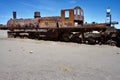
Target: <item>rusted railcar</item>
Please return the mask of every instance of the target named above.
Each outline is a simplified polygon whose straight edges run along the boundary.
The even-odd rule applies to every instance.
[[[8,28],[6,25],[2,24],[0,24],[0,30],[7,30]]]
[[[67,9],[61,10],[61,16],[42,17],[40,16],[40,12],[35,12],[34,14],[34,18],[26,19],[17,19],[16,16],[16,12],[13,12],[13,19],[11,19],[7,22],[7,26],[9,30],[8,33],[8,37],[20,37],[24,38],[25,37],[39,39],[57,40],[66,41],[72,41],[80,43],[88,43],[92,44],[99,43],[106,43],[112,38],[108,38],[109,34],[108,34],[107,30],[111,28],[111,26],[109,26],[105,23],[94,23],[90,24],[84,23],[84,13],[82,8],[78,6],[74,7],[76,8],[71,9]],[[113,33],[116,31],[109,31],[109,33]],[[113,30],[115,30],[114,28]]]

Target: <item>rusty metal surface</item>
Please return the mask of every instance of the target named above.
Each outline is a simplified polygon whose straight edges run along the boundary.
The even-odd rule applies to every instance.
[[[83,27],[86,28],[107,28],[106,24],[84,24]]]
[[[105,30],[106,33],[117,32],[115,28],[113,27],[107,27],[106,32]]]
[[[61,10],[61,15],[62,27],[73,27],[74,25],[74,10],[72,9],[69,9],[65,10]],[[67,17],[65,16],[65,12],[68,11],[69,12],[69,16]]]
[[[7,26],[9,29],[12,28],[34,28],[38,26],[38,18],[34,18],[36,19],[12,19],[7,22]]]
[[[56,16],[57,17],[43,17],[39,19],[39,28],[58,28],[60,25],[61,18]]]

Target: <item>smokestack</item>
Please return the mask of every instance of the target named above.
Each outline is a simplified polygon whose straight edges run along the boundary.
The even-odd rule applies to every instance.
[[[40,18],[41,16],[40,17],[40,12],[34,12],[34,18]]]
[[[14,10],[13,15],[13,19],[16,19],[16,12]]]

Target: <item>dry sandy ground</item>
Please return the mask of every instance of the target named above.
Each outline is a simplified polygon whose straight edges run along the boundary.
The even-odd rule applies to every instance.
[[[73,43],[56,42],[50,41],[42,41],[26,39],[9,39],[7,38],[6,33],[7,32],[1,31],[0,40],[0,80],[120,80],[120,48],[104,45],[101,46],[97,45],[88,45]],[[5,34],[1,34],[4,33],[5,33]]]

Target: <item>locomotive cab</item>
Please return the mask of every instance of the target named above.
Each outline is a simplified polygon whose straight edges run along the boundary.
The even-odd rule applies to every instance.
[[[61,10],[61,16],[62,26],[65,27],[78,27],[83,26],[84,20],[84,18],[83,9],[78,6],[73,9],[69,9]]]
[[[74,20],[75,26],[81,26],[79,25],[83,26],[84,20],[84,16],[83,9],[80,7],[78,6],[74,8]]]

